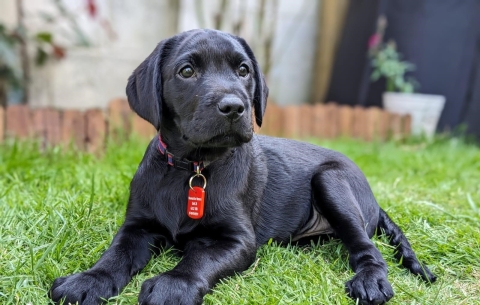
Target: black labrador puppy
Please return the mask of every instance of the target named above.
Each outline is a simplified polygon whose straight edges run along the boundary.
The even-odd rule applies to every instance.
[[[57,303],[66,302],[93,305],[118,294],[137,272],[141,270],[157,250],[173,246],[183,252],[183,258],[176,267],[143,283],[139,297],[139,304],[201,304],[204,297],[221,278],[246,270],[254,261],[258,247],[271,239],[284,243],[332,234],[342,241],[349,253],[350,264],[356,275],[345,284],[348,295],[362,304],[383,304],[394,295],[388,280],[386,263],[370,239],[377,232],[383,232],[390,237],[398,258],[407,269],[431,283],[437,278],[418,261],[403,233],[378,205],[364,175],[354,163],[340,153],[305,143],[285,139],[254,135],[252,111],[257,125],[261,126],[267,100],[268,90],[252,50],[242,38],[214,30],[192,30],[162,41],[145,61],[133,73],[126,88],[130,106],[135,112],[155,126],[159,133],[151,142],[130,186],[130,197],[124,222],[109,248],[92,268],[84,272],[56,279],[50,291],[51,298]]]

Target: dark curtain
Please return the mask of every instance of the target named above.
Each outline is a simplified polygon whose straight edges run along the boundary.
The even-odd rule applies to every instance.
[[[392,39],[396,41],[399,51],[405,59],[415,64],[416,69],[412,74],[420,84],[418,92],[445,95],[447,101],[438,126],[439,130],[454,129],[463,124],[467,124],[467,131],[480,137],[480,0],[357,0],[351,2],[338,53],[335,61],[332,79],[327,98],[343,104],[377,105],[381,106],[381,95],[385,87],[385,82],[371,83],[369,79],[371,71],[367,54],[368,38],[374,33],[378,16],[385,13],[388,21],[388,26],[385,35],[385,41]]]

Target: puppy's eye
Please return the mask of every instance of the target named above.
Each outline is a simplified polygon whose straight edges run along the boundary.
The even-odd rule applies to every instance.
[[[180,72],[180,75],[185,78],[189,78],[193,76],[194,72],[193,68],[191,66],[187,66],[183,68],[182,68]]]
[[[249,71],[248,67],[245,65],[241,65],[238,70],[239,75],[243,77],[246,77],[248,75]]]

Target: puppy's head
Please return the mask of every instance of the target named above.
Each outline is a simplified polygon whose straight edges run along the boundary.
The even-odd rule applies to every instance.
[[[192,30],[162,41],[150,55],[133,73],[129,79],[127,87],[127,95],[130,106],[137,114],[151,123],[160,132],[173,132],[193,149],[198,148],[216,148],[237,146],[249,141],[253,136],[252,107],[255,111],[256,123],[261,127],[268,91],[263,76],[252,51],[243,39],[223,32],[212,30]]]

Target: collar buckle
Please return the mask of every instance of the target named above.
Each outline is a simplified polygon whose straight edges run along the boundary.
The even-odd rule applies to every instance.
[[[195,172],[198,176],[204,168],[204,164],[203,161],[196,162],[178,158],[176,157],[168,151],[166,145],[162,140],[160,133],[158,136],[159,141],[158,146],[159,152],[164,156],[167,163],[171,166],[180,169]]]

